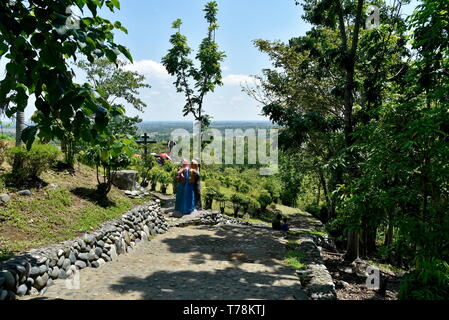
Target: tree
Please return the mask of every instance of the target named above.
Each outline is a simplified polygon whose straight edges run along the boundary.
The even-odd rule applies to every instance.
[[[115,172],[128,166],[131,162],[131,158],[134,153],[135,143],[131,140],[119,135],[107,135],[97,138],[100,140],[97,142],[86,151],[85,156],[86,160],[95,166],[98,185],[97,186],[97,194],[100,199],[106,198],[112,187],[112,178]]]
[[[215,33],[218,28],[217,20],[218,6],[215,0],[206,4],[204,11],[206,20],[209,25],[207,35],[201,42],[196,58],[199,63],[199,67],[195,67],[193,62],[189,57],[192,50],[187,43],[187,38],[181,34],[180,29],[183,22],[179,19],[173,22],[172,27],[178,31],[170,37],[170,41],[172,48],[168,51],[167,55],[163,57],[162,62],[169,74],[176,77],[174,84],[178,92],[184,92],[187,100],[183,110],[184,116],[193,115],[194,119],[201,124],[199,136],[200,141],[199,148],[202,144],[202,131],[210,125],[211,119],[205,112],[203,105],[204,99],[207,93],[215,91],[216,86],[222,86],[222,73],[220,63],[225,59],[225,53],[218,50],[218,45],[215,41]]]
[[[406,30],[404,21],[400,16],[400,2],[393,7],[388,7],[382,1],[381,25],[371,30],[362,28],[364,1],[360,0],[354,1],[307,0],[303,2],[304,19],[314,25],[304,36],[291,39],[288,44],[256,40],[256,46],[262,51],[268,53],[276,69],[264,69],[261,85],[255,88],[245,88],[247,92],[264,104],[263,113],[276,123],[282,126],[280,141],[285,148],[297,153],[301,168],[315,172],[324,191],[329,214],[333,218],[345,218],[348,235],[347,259],[352,260],[359,256],[359,238],[369,238],[371,244],[375,234],[376,226],[368,223],[372,208],[365,207],[364,211],[341,206],[341,199],[352,194],[350,188],[344,188],[352,185],[361,176],[360,165],[366,156],[362,149],[357,148],[357,144],[365,138],[360,127],[376,119],[374,110],[388,98],[390,86],[402,80],[407,67]],[[341,211],[348,210],[337,214],[337,208]]]
[[[73,82],[73,73],[69,66],[68,59],[72,58],[76,60],[77,55],[85,56],[92,63],[96,58],[105,56],[110,61],[115,62],[119,54],[123,54],[132,62],[132,57],[125,47],[114,42],[113,30],[118,29],[127,32],[120,22],[113,23],[97,15],[97,10],[105,5],[112,11],[120,8],[119,0],[74,0],[54,1],[30,0],[28,1],[3,1],[0,5],[0,57],[7,60],[5,77],[0,82],[0,106],[7,106],[6,115],[10,117],[17,112],[23,111],[27,105],[30,96],[34,95],[37,112],[36,125],[27,127],[20,136],[29,148],[37,135],[47,141],[54,138],[63,139],[66,131],[72,133],[75,139],[81,139],[85,141],[93,141],[97,135],[105,129],[111,116],[117,113],[123,113],[121,106],[111,106],[103,97],[97,97],[91,86],[87,84],[79,85]],[[71,5],[82,10],[88,8],[93,16],[74,19],[70,9]]]
[[[128,64],[120,60],[112,62],[107,59],[103,58],[96,60],[92,63],[84,61],[78,61],[76,65],[86,72],[88,81],[110,104],[114,104],[117,99],[122,99],[133,106],[137,110],[141,112],[148,106],[139,98],[139,90],[145,88],[152,88],[146,82],[145,76],[134,71],[125,70]]]
[[[117,99],[122,99],[129,103],[138,111],[142,111],[147,105],[138,97],[139,93],[138,90],[144,88],[151,88],[145,81],[145,77],[137,72],[123,70],[128,65],[120,59],[112,62],[105,58],[95,59],[93,63],[82,60],[75,63],[78,67],[86,72],[89,83],[101,96],[106,101],[111,105],[115,104]],[[137,127],[134,125],[142,121],[139,117],[129,117],[122,113],[121,116],[110,117],[109,128],[110,133],[119,135],[128,134],[132,136],[137,136]],[[78,152],[77,148],[80,143],[78,138],[69,131],[66,131],[63,139],[61,139],[61,147],[65,154],[66,162],[72,169],[73,167],[76,153]]]

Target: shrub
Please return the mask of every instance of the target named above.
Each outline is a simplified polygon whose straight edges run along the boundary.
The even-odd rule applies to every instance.
[[[257,198],[257,199],[260,205],[261,210],[264,211],[266,210],[267,206],[271,204],[272,203],[272,199],[270,194],[268,191],[264,190],[263,191],[262,190]]]
[[[16,147],[6,150],[6,157],[8,162],[12,167],[12,174],[17,183],[23,183],[30,179],[34,179],[38,178],[40,174],[47,170],[54,165],[61,153],[55,146],[49,145],[36,144],[28,151],[23,147]]]
[[[206,181],[206,185],[209,187],[211,187],[217,190],[218,191],[220,191],[221,185],[220,181],[218,180],[213,179],[209,179]]]
[[[206,189],[204,196],[205,204],[205,210],[212,209],[213,201],[214,200],[220,199],[222,195],[217,189],[211,186],[207,186]]]
[[[446,262],[436,258],[426,258],[417,256],[416,261],[416,269],[405,275],[401,284],[399,295],[399,300],[447,300],[449,296],[449,264]]]
[[[242,193],[246,193],[246,194],[250,192],[251,188],[250,185],[244,182],[240,182],[237,186],[237,191],[241,192]]]
[[[306,211],[316,218],[318,219],[320,218],[320,214],[321,208],[319,206],[312,204],[313,205],[309,205],[306,207]]]
[[[158,182],[161,183],[161,192],[166,194],[168,185],[173,182],[173,178],[171,173],[164,170],[160,170],[160,172],[158,176]]]
[[[273,201],[277,203],[280,197],[282,189],[280,184],[279,183],[279,182],[272,178],[270,179],[269,179],[265,182],[264,187],[270,194],[271,198],[272,196]]]

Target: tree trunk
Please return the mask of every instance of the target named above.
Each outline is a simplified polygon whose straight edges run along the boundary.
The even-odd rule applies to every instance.
[[[349,230],[348,233],[348,239],[347,248],[346,252],[344,256],[344,260],[349,261],[353,261],[358,258],[359,258],[359,231]]]
[[[24,128],[24,119],[25,115],[23,111],[17,111],[16,116],[16,147],[18,147],[22,146],[22,132]]]

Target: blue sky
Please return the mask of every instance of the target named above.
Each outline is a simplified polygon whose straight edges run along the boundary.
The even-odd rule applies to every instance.
[[[295,6],[295,0],[218,0],[219,9],[218,20],[220,27],[215,37],[221,49],[227,56],[223,64],[224,85],[205,98],[205,111],[217,120],[265,120],[260,114],[261,106],[241,90],[241,84],[247,82],[252,83],[251,75],[260,74],[261,70],[271,66],[268,58],[254,47],[252,41],[256,39],[279,40],[286,41],[293,37],[303,35],[311,27],[301,19],[302,11],[301,6]],[[121,10],[112,13],[106,9],[102,10],[100,15],[112,21],[120,21],[129,31],[127,35],[117,30],[115,41],[128,47],[134,58],[134,65],[129,67],[144,74],[152,88],[141,90],[141,99],[149,105],[142,114],[127,105],[128,115],[139,115],[144,121],[191,120],[182,116],[182,108],[185,103],[183,94],[177,93],[172,84],[173,80],[166,72],[161,63],[162,58],[170,47],[169,39],[173,31],[170,23],[180,17],[183,21],[182,31],[187,37],[190,45],[195,52],[206,31],[207,27],[202,9],[208,0],[121,0]],[[26,111],[26,119],[30,117],[34,111],[33,102],[30,98],[30,105]],[[79,72],[77,82],[85,81],[84,75]],[[412,5],[405,11],[409,13],[417,1],[413,0]]]
[[[305,33],[308,27],[301,19],[302,12],[300,7],[295,5],[293,0],[223,0],[218,2],[219,7],[218,22],[220,27],[216,35],[216,41],[227,56],[223,64],[224,86],[207,96],[205,102],[205,110],[217,120],[252,120],[265,119],[259,116],[260,106],[251,98],[241,91],[240,83],[253,80],[248,76],[258,74],[263,68],[269,66],[268,58],[256,49],[251,42],[256,39],[285,40]],[[116,34],[116,40],[130,48],[135,61],[135,69],[145,74],[152,88],[142,92],[142,98],[150,107],[140,116],[145,120],[183,120],[181,111],[184,104],[184,96],[176,92],[172,85],[173,79],[167,75],[160,63],[162,58],[170,47],[169,38],[172,33],[171,22],[180,17],[183,21],[182,31],[187,37],[190,45],[195,52],[207,29],[203,11],[206,0],[192,0],[188,1],[174,0],[133,0],[122,2],[121,10],[114,15],[104,10],[102,16],[121,21],[129,31],[128,35],[121,33]],[[139,114],[130,108],[129,114]]]

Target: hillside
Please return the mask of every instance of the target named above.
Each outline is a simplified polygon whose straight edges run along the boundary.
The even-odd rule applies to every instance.
[[[104,221],[116,218],[131,208],[145,201],[144,199],[130,199],[121,191],[114,187],[110,193],[107,201],[99,201],[95,199],[96,177],[94,170],[81,164],[76,164],[76,175],[71,175],[67,172],[50,170],[43,174],[41,178],[47,185],[41,189],[31,188],[31,196],[22,196],[17,193],[21,190],[5,187],[3,181],[8,169],[4,163],[0,170],[0,194],[9,194],[10,200],[6,206],[0,206],[0,260],[4,260],[12,255],[19,253],[28,249],[38,247],[72,238],[80,234],[94,229]]]

